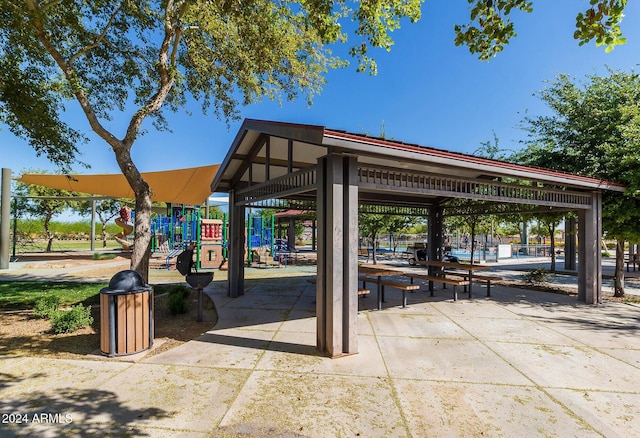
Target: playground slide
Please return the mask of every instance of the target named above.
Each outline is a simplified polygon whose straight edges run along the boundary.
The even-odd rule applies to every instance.
[[[115,223],[123,229],[123,231],[115,235],[114,238],[122,247],[123,250],[130,250],[132,245],[126,240],[126,236],[133,232],[133,226],[125,222],[124,222],[122,218],[115,219]]]

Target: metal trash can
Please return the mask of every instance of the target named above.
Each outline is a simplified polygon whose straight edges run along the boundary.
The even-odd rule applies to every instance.
[[[133,354],[152,348],[154,335],[153,305],[154,301],[153,288],[143,282],[142,277],[138,272],[131,270],[126,270],[116,273],[111,279],[108,286],[100,290],[100,307],[101,349],[102,353],[111,357]]]

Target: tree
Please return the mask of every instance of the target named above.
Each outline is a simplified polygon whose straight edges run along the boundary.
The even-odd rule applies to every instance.
[[[413,216],[398,216],[394,215],[391,216],[388,225],[387,223],[386,231],[390,233],[391,238],[393,242],[393,251],[394,255],[396,254],[398,242],[398,236],[405,232],[417,222],[418,218]]]
[[[107,238],[106,227],[108,222],[119,215],[120,208],[122,206],[120,202],[114,199],[106,199],[102,200],[96,201],[95,208],[96,213],[101,223],[101,231],[103,246],[103,248],[107,246]],[[73,209],[81,214],[91,214],[92,210],[92,201],[80,201]]]
[[[480,59],[486,60],[497,55],[512,38],[516,35],[515,26],[509,17],[513,10],[527,12],[533,12],[533,1],[519,0],[467,0],[471,4],[470,11],[470,20],[469,24],[453,26],[456,34],[455,45],[466,45],[472,54],[478,54]],[[628,0],[590,0],[590,5],[586,11],[576,14],[576,29],[573,36],[582,45],[594,40],[598,46],[606,45],[606,51],[611,51],[617,44],[622,44],[626,41],[621,32],[620,23]]]
[[[493,135],[493,142],[490,140],[480,143],[480,147],[479,147],[474,151],[473,155],[484,157],[496,160],[503,160],[507,158],[506,150],[499,148],[499,139],[495,131],[492,131]]]
[[[389,225],[395,221],[395,216],[384,214],[361,213],[358,218],[359,232],[360,236],[367,238],[371,241],[373,254],[372,255],[372,261],[375,265],[377,261],[377,239],[380,234],[388,230]]]
[[[495,223],[494,231],[494,235],[498,240],[501,244],[503,238],[506,237],[518,235],[521,235],[521,228],[522,220],[519,215],[509,215],[505,217],[501,216]]]
[[[333,55],[329,46],[348,41],[340,22],[356,22],[350,54],[358,60],[358,71],[376,72],[376,65],[369,53],[370,48],[390,49],[393,43],[389,33],[398,28],[402,19],[419,20],[421,0],[341,1],[322,0],[288,1],[251,0],[247,2],[192,0],[96,0],[90,1],[70,0],[50,2],[6,0],[0,3],[3,25],[0,29],[0,120],[18,136],[26,138],[38,154],[44,154],[66,171],[79,159],[79,143],[86,140],[78,127],[72,128],[60,117],[66,100],[75,100],[85,115],[91,129],[113,149],[119,167],[135,194],[135,243],[130,265],[147,280],[151,237],[150,232],[151,202],[150,189],[131,157],[132,146],[143,131],[143,123],[149,118],[156,129],[168,129],[166,113],[184,107],[190,96],[201,102],[204,112],[213,108],[214,114],[228,121],[238,116],[237,106],[258,101],[264,97],[293,99],[304,94],[309,102],[324,84],[324,75],[328,69],[345,66],[345,61]],[[516,0],[500,1],[472,0],[471,24],[457,28],[456,44],[465,44],[484,59],[497,53],[515,33],[509,15],[512,9],[531,11],[531,2]],[[578,15],[576,36],[581,43],[592,40],[610,47],[622,41],[618,25],[627,0],[601,0],[594,3],[587,13]],[[129,120],[126,129],[120,133],[110,131],[108,125],[116,117]],[[132,115],[125,112],[133,107]]]
[[[529,131],[530,139],[525,149],[511,157],[517,161],[625,184],[627,188],[624,193],[604,192],[603,197],[603,229],[609,237],[617,239],[615,288],[615,296],[624,296],[624,240],[640,241],[640,230],[637,225],[640,220],[640,100],[640,76],[634,72],[616,72],[609,70],[609,77],[590,75],[584,84],[576,83],[566,75],[560,75],[539,95],[551,111],[552,115],[526,118],[522,125]]]
[[[18,182],[16,185],[16,195],[20,197],[25,197],[26,202],[21,205],[22,208],[21,213],[25,213],[32,216],[43,218],[43,228],[44,236],[47,242],[46,251],[51,252],[55,235],[51,232],[50,225],[53,218],[74,205],[74,201],[71,200],[72,192],[71,192]],[[32,173],[43,173],[37,171]]]
[[[546,232],[545,235],[548,235],[550,239],[550,256],[551,258],[550,271],[555,272],[556,270],[556,261],[555,238],[556,231],[557,227],[562,221],[565,216],[565,213],[559,212],[551,212],[544,214],[537,214],[538,223],[546,228]]]
[[[495,219],[489,215],[478,214],[477,212],[473,211],[473,207],[477,205],[482,205],[485,201],[476,201],[469,203],[465,200],[455,199],[448,201],[447,206],[454,207],[458,214],[457,216],[445,216],[445,224],[448,229],[460,229],[470,234],[470,263],[474,264],[474,255],[476,248],[476,236],[481,233],[486,234],[490,229],[491,221]]]

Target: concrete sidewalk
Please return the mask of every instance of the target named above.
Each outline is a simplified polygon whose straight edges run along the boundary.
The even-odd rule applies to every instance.
[[[162,437],[250,436],[317,437],[376,436],[385,437],[532,436],[585,437],[592,436],[623,437],[640,436],[640,307],[609,302],[599,306],[580,305],[574,297],[493,286],[491,298],[486,298],[483,285],[474,285],[474,300],[451,301],[451,290],[409,294],[409,308],[400,308],[401,293],[388,289],[384,311],[375,311],[375,296],[362,298],[358,322],[360,354],[336,359],[325,358],[316,351],[315,290],[298,271],[277,270],[278,278],[248,278],[245,296],[234,299],[226,298],[224,281],[215,281],[209,289],[219,315],[219,324],[200,338],[160,354],[132,362],[102,358],[98,360],[62,360],[25,357],[1,357],[0,436],[139,436]]]

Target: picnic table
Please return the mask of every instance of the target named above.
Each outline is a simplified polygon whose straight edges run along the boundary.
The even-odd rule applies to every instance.
[[[367,265],[365,266],[359,266],[358,271],[359,275],[365,275],[373,277],[377,277],[377,294],[378,310],[382,310],[382,306],[383,298],[382,294],[383,288],[382,281],[382,277],[389,276],[399,275],[402,273],[395,270],[390,270],[387,266],[383,265]],[[366,279],[359,279],[362,281],[366,281]]]
[[[427,267],[429,270],[429,276],[434,277],[438,276],[446,278],[446,274],[453,275],[461,275],[451,271],[467,271],[463,275],[468,283],[468,293],[470,298],[472,295],[472,287],[474,272],[482,270],[489,270],[490,266],[487,265],[465,264],[457,262],[449,262],[433,260],[427,260],[425,261],[418,261],[417,264]],[[429,286],[431,292],[433,289],[433,281],[429,281]],[[433,268],[442,268],[437,271]]]

